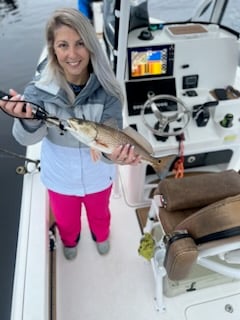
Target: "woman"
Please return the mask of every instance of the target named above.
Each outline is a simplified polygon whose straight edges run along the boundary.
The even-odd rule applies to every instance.
[[[131,164],[135,165],[140,162],[140,157],[134,153],[134,147],[127,145],[117,147],[108,159],[103,156],[99,162],[93,162],[90,155],[90,149],[66,132],[62,135],[56,128],[47,126],[44,121],[33,119],[31,105],[27,104],[26,111],[23,113],[23,102],[13,102],[22,98],[18,93],[11,89],[9,93],[15,97],[5,101],[1,101],[0,106],[6,111],[14,116],[25,119],[15,119],[13,127],[13,135],[20,144],[29,145],[42,141],[41,150],[41,178],[48,191],[51,206],[63,245],[63,251],[66,258],[70,260],[76,257],[81,228],[81,206],[85,205],[90,231],[100,254],[106,254],[109,250],[110,220],[109,199],[115,175],[115,167],[114,162],[122,164]],[[71,117],[83,118],[98,122],[104,122],[109,119],[115,119],[119,127],[122,128],[122,111],[123,97],[120,87],[108,62],[92,26],[88,19],[75,9],[64,8],[55,11],[48,21],[46,28],[46,35],[48,55],[46,65],[40,75],[31,82],[24,91],[24,99],[39,105],[52,115],[62,119],[67,119]]]

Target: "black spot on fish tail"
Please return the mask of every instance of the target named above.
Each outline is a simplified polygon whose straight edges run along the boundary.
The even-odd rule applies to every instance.
[[[177,158],[177,155],[171,155],[163,157],[162,157],[158,159],[157,163],[152,164],[152,166],[158,176],[161,180],[165,178],[168,175],[169,171],[173,165]]]

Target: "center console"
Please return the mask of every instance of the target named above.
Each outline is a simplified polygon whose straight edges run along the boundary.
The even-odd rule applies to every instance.
[[[132,126],[152,144],[154,156],[159,157],[174,154],[179,155],[179,134],[172,135],[171,132],[176,132],[184,127],[182,144],[184,149],[183,153],[185,171],[218,171],[232,168],[236,170],[240,170],[240,137],[239,124],[240,94],[237,88],[240,84],[238,80],[238,40],[235,34],[216,25],[187,23],[187,24],[175,24],[146,29],[137,29],[129,32],[124,84],[126,100],[123,113],[125,126]],[[126,199],[129,205],[137,206],[149,203],[151,190],[159,178],[148,165],[143,163],[137,166],[121,166],[119,170]],[[142,110],[147,100],[159,95],[160,99],[154,102],[160,113],[170,116],[178,111],[178,104],[169,99],[161,99],[161,95],[169,95],[175,97],[185,105],[190,116],[186,129],[181,120],[170,122],[166,131],[171,135],[164,137],[155,135],[144,123]],[[144,116],[154,129],[159,120],[153,110],[145,107]]]

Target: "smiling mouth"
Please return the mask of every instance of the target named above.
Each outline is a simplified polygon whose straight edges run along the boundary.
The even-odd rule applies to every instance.
[[[80,61],[75,61],[77,62],[67,62],[68,65],[72,66],[76,66],[80,64]]]

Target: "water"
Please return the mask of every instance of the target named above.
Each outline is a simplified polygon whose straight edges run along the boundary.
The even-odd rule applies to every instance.
[[[77,8],[77,0],[66,0],[62,1],[58,0],[43,0],[39,1],[21,0],[0,0],[0,39],[1,43],[0,50],[0,90],[6,91],[10,88],[15,88],[17,91],[22,92],[25,86],[32,77],[34,73],[39,56],[45,41],[44,39],[45,25],[47,19],[54,9],[61,7],[73,7]]]
[[[44,31],[46,20],[53,10],[62,6],[69,7],[67,6],[78,8],[78,0],[50,0],[33,1],[27,0],[0,0],[0,39],[1,43],[0,58],[0,90],[6,91],[10,88],[15,88],[18,92],[22,92],[25,86],[32,77],[34,73],[37,62],[44,43]],[[168,20],[170,17],[176,21],[189,18],[194,12],[194,8],[201,1],[197,0],[173,0],[169,1],[161,0],[148,0],[153,3],[154,13],[156,12],[155,8],[159,8],[163,19]],[[229,3],[226,16],[223,20],[224,23],[240,32],[240,0],[229,0]]]

